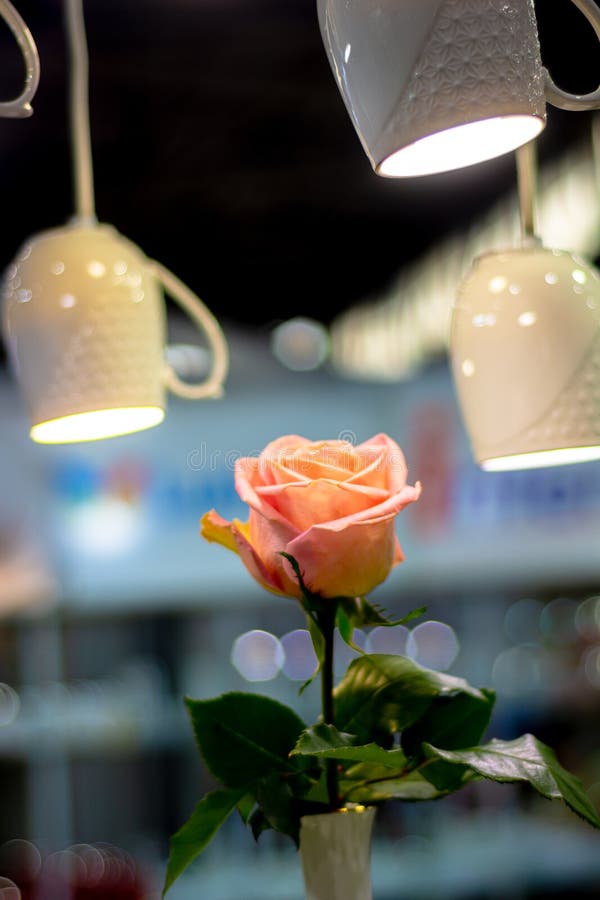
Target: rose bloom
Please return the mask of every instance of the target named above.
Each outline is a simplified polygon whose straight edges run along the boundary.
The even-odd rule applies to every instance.
[[[301,598],[301,590],[290,563],[281,554],[281,550],[296,558],[307,589],[323,597],[362,596],[386,579],[391,569],[405,558],[395,533],[395,517],[406,506],[420,498],[421,484],[406,485],[407,466],[401,448],[387,434],[379,434],[356,446],[341,440],[313,442],[297,435],[284,436],[270,443],[257,458],[237,459],[235,470],[235,487],[242,500],[250,507],[249,522],[227,521],[212,510],[202,518],[201,533],[207,540],[217,542],[238,553],[249,572],[264,588],[285,596]]]

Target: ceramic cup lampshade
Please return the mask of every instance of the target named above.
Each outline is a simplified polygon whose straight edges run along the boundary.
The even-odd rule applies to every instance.
[[[337,83],[362,145],[377,174],[385,176],[417,176],[454,169],[506,153],[534,138],[545,125],[546,101],[571,110],[600,107],[600,90],[583,96],[570,95],[556,86],[542,65],[533,0],[366,0],[352,3],[347,0],[317,0],[322,39]],[[573,0],[592,24],[600,38],[600,11],[592,0]]]
[[[452,314],[450,349],[453,379],[476,461],[487,471],[560,464],[600,458],[600,272],[573,253],[534,246],[489,252],[479,257],[461,283]]]
[[[166,388],[185,397],[196,398],[218,395],[226,363],[214,321],[202,303],[156,262],[149,260],[138,247],[107,225],[71,225],[39,233],[24,243],[6,274],[4,282],[4,332],[9,353],[29,409],[32,439],[45,444],[95,439],[127,433],[158,424],[164,419]],[[221,350],[205,383],[192,385],[182,382],[165,360],[166,316],[160,281],[206,332],[214,350]]]

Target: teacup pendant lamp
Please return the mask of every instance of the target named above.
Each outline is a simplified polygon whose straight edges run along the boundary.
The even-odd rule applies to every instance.
[[[110,226],[74,223],[38,234],[25,242],[6,274],[4,294],[4,321],[9,351],[29,410],[32,439],[40,443],[63,443],[117,436],[147,428],[164,421],[167,391],[192,399],[219,396],[226,371],[227,353],[218,325],[197,297],[162,266],[146,257],[139,248]],[[165,358],[166,320],[162,287],[186,310],[207,335],[213,347],[214,365],[208,380],[193,385],[182,382]]]
[[[113,437],[152,427],[164,420],[167,389],[184,398],[195,399],[220,396],[228,367],[227,345],[218,323],[197,296],[162,265],[146,257],[140,249],[109,225],[99,225],[95,217],[87,89],[87,53],[81,0],[66,0],[71,52],[71,118],[77,215],[66,225],[34,235],[23,244],[4,278],[4,332],[9,353],[29,410],[31,439],[40,443],[67,443]],[[162,288],[181,306],[204,332],[212,352],[212,368],[205,380],[197,385],[183,382],[165,359],[166,319]]]
[[[377,175],[393,177],[420,176],[459,168],[509,152],[535,138],[546,125],[546,102],[567,109],[600,108],[600,89],[584,96],[571,95],[558,88],[542,65],[533,0],[380,0],[376,3],[350,3],[345,0],[317,0],[321,35],[334,76],[362,145]],[[600,10],[592,0],[572,0],[589,20],[600,39]]]
[[[459,287],[452,314],[450,348],[453,379],[475,459],[484,470],[496,471],[558,465],[600,459],[600,272],[588,262],[567,251],[545,248],[533,232],[533,145],[518,150],[518,168],[523,228],[521,247],[489,252],[476,259]]]

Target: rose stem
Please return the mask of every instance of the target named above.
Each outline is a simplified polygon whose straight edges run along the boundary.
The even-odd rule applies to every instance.
[[[336,616],[336,605],[333,600],[331,605],[320,613],[319,622],[324,641],[324,654],[321,685],[322,689],[322,709],[323,719],[326,724],[334,724],[333,686],[334,672],[334,632]],[[326,759],[326,781],[329,804],[333,811],[339,807],[338,796],[337,764],[335,759]]]

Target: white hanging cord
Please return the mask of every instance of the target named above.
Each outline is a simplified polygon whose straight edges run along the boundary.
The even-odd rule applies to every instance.
[[[596,202],[600,205],[600,112],[592,114],[591,127],[591,137],[592,155],[594,170],[594,174],[596,190]]]
[[[70,57],[70,117],[76,216],[75,220],[81,224],[96,224],[89,110],[89,65],[82,0],[65,0],[66,20]]]
[[[516,149],[516,158],[519,204],[521,227],[521,241],[524,246],[534,243],[540,243],[540,239],[537,237],[535,224],[536,210],[537,163],[536,143],[534,139]]]
[[[70,54],[70,111],[76,214],[72,222],[79,225],[96,225],[89,106],[89,63],[83,11],[83,0],[65,0],[66,20]],[[227,343],[218,322],[198,297],[177,278],[173,273],[156,261],[148,261],[150,269],[177,303],[190,315],[203,330],[208,340],[212,353],[212,368],[207,380],[199,384],[189,384],[182,381],[167,363],[165,370],[165,381],[170,390],[182,397],[197,399],[221,396],[223,389],[223,383],[228,373],[229,359]]]

